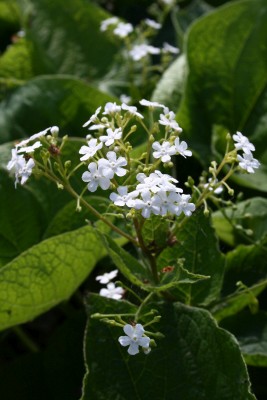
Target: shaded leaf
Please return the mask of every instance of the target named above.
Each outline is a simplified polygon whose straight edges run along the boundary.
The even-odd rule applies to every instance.
[[[171,400],[177,399],[192,400],[213,399],[216,392],[216,398],[223,400],[251,400],[256,398],[250,393],[247,371],[238,346],[233,336],[226,331],[218,327],[208,312],[199,308],[189,307],[179,303],[171,304],[158,303],[156,307],[162,316],[162,320],[155,328],[165,335],[164,339],[157,340],[157,347],[152,349],[148,355],[140,354],[133,356],[128,355],[127,350],[118,343],[119,336],[123,335],[122,329],[106,325],[97,320],[89,318],[85,339],[85,352],[87,372],[85,377],[82,400],[92,399],[99,400],[105,399],[132,400],[140,399]],[[90,313],[132,313],[135,309],[126,302],[102,299],[97,296],[89,296],[88,303]]]

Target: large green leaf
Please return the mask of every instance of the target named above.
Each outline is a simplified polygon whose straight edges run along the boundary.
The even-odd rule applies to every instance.
[[[249,243],[259,241],[267,234],[267,199],[260,197],[255,197],[239,203],[233,207],[228,207],[221,211],[217,211],[212,214],[212,219],[216,232],[221,240],[232,246],[236,245],[239,243]]]
[[[165,335],[164,339],[157,340],[157,347],[152,349],[148,355],[140,354],[129,356],[125,348],[121,347],[118,341],[119,336],[124,335],[123,330],[118,327],[109,326],[95,319],[89,319],[85,337],[85,354],[87,371],[84,381],[83,395],[81,400],[114,400],[134,400],[138,399],[147,400],[173,400],[177,399],[190,400],[205,400],[209,399],[230,400],[251,400],[256,398],[250,393],[247,371],[238,346],[233,336],[226,331],[218,327],[209,313],[202,309],[186,306],[179,303],[173,304],[157,304],[156,307],[162,316],[162,320],[155,328]],[[134,313],[136,309],[127,302],[110,300],[91,295],[88,299],[89,313]]]
[[[116,48],[108,36],[100,32],[100,21],[110,16],[104,10],[91,3],[91,1],[77,0],[59,0],[55,1],[45,0],[18,0],[25,23],[25,27],[27,36],[33,43],[33,61],[36,74],[69,74],[86,79],[86,80],[101,76],[108,70],[112,61],[113,57],[116,52]]]
[[[229,318],[227,318],[223,321],[222,326],[226,329],[230,331],[235,335],[238,340],[241,350],[246,362],[249,365],[265,367],[267,366],[267,313],[262,311],[252,315],[249,311],[244,311],[239,314]]]
[[[53,237],[44,241],[28,250],[12,261],[4,266],[0,271],[0,329],[4,329],[11,326],[28,321],[62,301],[69,298],[72,294],[92,270],[98,260],[106,254],[102,244],[100,243],[93,227],[88,226],[74,231]]]
[[[201,209],[186,220],[181,229],[177,233],[177,244],[164,250],[159,257],[158,266],[160,270],[167,266],[175,266],[179,259],[184,259],[184,266],[190,273],[210,276],[210,279],[199,282],[193,285],[180,285],[175,294],[178,299],[188,304],[198,305],[201,304],[206,305],[212,301],[216,300],[221,290],[224,272],[224,258],[223,254],[219,252],[217,240],[214,234],[214,231],[210,224],[210,219],[204,216]]]
[[[265,0],[244,0],[232,2],[222,7],[197,21],[190,29],[187,42],[187,53],[189,74],[184,99],[178,114],[178,120],[190,139],[190,143],[198,152],[203,162],[208,161],[210,154],[210,147],[212,127],[215,123],[221,125],[233,133],[238,130],[250,137],[257,150],[256,154],[262,161],[266,160],[266,152],[267,124],[266,117],[267,75],[267,49],[266,45],[267,29],[267,5]]]
[[[97,107],[113,100],[110,96],[102,93],[78,79],[68,76],[42,76],[31,80],[26,84],[16,90],[4,100],[0,103],[0,119],[1,143],[29,136],[50,126],[57,125],[62,129],[61,134],[78,135],[85,136],[86,132],[82,125],[95,111]]]

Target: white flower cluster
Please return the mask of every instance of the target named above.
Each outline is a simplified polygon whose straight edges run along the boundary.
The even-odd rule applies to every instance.
[[[258,160],[254,158],[252,153],[255,149],[254,145],[250,142],[246,136],[245,136],[240,132],[235,132],[237,133],[233,135],[233,139],[236,143],[235,144],[236,151],[241,150],[243,151],[243,156],[237,155],[237,158],[239,162],[239,167],[249,173],[255,173],[254,169],[255,169],[259,168],[260,164]]]
[[[15,188],[19,182],[22,186],[26,182],[32,173],[32,169],[34,168],[35,164],[34,160],[29,156],[38,148],[42,146],[41,142],[37,139],[44,137],[49,131],[53,134],[57,134],[59,130],[57,126],[53,126],[33,135],[29,138],[23,140],[14,146],[16,147],[12,149],[12,156],[10,161],[8,162],[7,167],[8,170],[15,172]],[[36,140],[37,141],[31,145],[28,144]]]
[[[157,55],[161,53],[165,53],[164,54],[168,53],[173,54],[177,54],[179,53],[179,49],[165,42],[162,49],[148,44],[147,43],[135,44],[129,52],[129,55],[132,60],[137,61],[138,61],[149,55]]]
[[[113,279],[117,276],[118,272],[118,270],[114,270],[108,273],[105,273],[102,275],[97,276],[96,279],[99,283],[103,284],[107,284],[106,288],[101,289],[99,295],[105,297],[110,298],[116,300],[120,300],[122,297],[124,293],[124,289],[121,287],[116,287],[114,283],[110,281]]]
[[[125,145],[123,141],[123,127],[127,125],[131,118],[135,118],[140,121],[144,116],[138,112],[136,107],[130,106],[124,103],[120,106],[115,103],[107,103],[102,114],[104,118],[99,116],[101,106],[84,125],[90,130],[99,130],[98,138],[89,138],[86,145],[82,146],[79,152],[82,156],[81,161],[91,161],[88,166],[88,171],[83,173],[82,180],[87,183],[88,191],[95,192],[99,186],[103,190],[108,190],[113,182],[117,185],[117,192],[110,193],[110,199],[116,206],[139,210],[144,218],[149,218],[151,214],[163,216],[170,214],[178,216],[183,212],[186,216],[190,216],[195,209],[195,205],[190,202],[190,196],[183,193],[182,189],[175,185],[179,182],[170,176],[161,172],[153,167],[151,174],[137,173],[135,182],[128,185],[119,185],[113,180],[117,177],[122,178],[132,169],[128,163],[129,159],[126,154],[117,156],[117,153],[125,151]],[[159,108],[164,110],[156,124],[165,128],[165,137],[172,136],[172,143],[165,139],[161,142],[157,141],[152,143],[153,157],[157,160],[156,165],[161,161],[165,163],[171,161],[171,156],[179,154],[184,157],[191,156],[192,152],[188,150],[186,142],[180,141],[178,136],[182,130],[175,120],[175,114],[162,104],[142,99],[139,104],[150,109]],[[112,150],[107,151],[111,146]],[[118,122],[122,126],[117,126]],[[129,191],[130,186],[133,190]]]
[[[148,354],[151,350],[150,346],[149,348],[151,338],[144,336],[145,332],[144,328],[141,324],[129,325],[131,324],[126,324],[123,328],[124,333],[128,336],[120,336],[118,340],[121,345],[125,347],[129,346],[127,351],[131,355],[135,355],[139,353],[139,346],[140,346],[145,354]]]
[[[134,29],[132,24],[128,23],[120,22],[118,18],[116,17],[111,17],[101,22],[100,29],[102,32],[106,31],[111,28],[112,28],[113,32],[114,35],[123,38],[127,37]]]

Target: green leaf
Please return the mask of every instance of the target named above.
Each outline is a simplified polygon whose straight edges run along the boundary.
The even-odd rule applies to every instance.
[[[114,99],[102,93],[78,79],[67,76],[42,76],[31,80],[26,84],[17,89],[0,104],[0,129],[2,133],[0,141],[2,143],[29,136],[50,126],[57,125],[61,128],[60,135],[67,134],[71,136],[86,136],[86,132],[82,126],[85,121],[95,112],[96,108]]]
[[[12,45],[11,45],[0,58],[0,78],[10,78],[24,81],[32,78],[34,74],[33,74],[31,62],[31,55],[30,51],[29,44],[25,39],[21,39]]]
[[[5,264],[17,256],[23,251],[36,244],[40,241],[44,230],[46,220],[42,208],[39,203],[31,192],[27,191],[20,187],[15,189],[13,180],[9,179],[7,175],[2,171],[0,175],[0,253],[0,266]]]
[[[189,73],[184,99],[178,114],[178,120],[190,140],[190,144],[199,154],[202,161],[209,161],[212,126],[218,124],[223,126],[233,134],[236,130],[241,131],[252,140],[256,147],[256,157],[262,161],[266,160],[266,140],[267,128],[266,121],[267,71],[266,67],[267,51],[265,40],[267,33],[267,5],[265,0],[260,0],[256,2],[252,0],[245,0],[231,2],[197,21],[190,29],[187,42],[187,54]]]
[[[194,214],[189,218],[185,220],[183,225],[177,233],[177,237],[178,243],[164,250],[159,257],[158,266],[160,271],[167,266],[175,266],[179,259],[184,259],[184,268],[193,274],[197,274],[210,276],[210,279],[196,283],[192,286],[186,285],[187,286],[180,285],[175,292],[175,296],[180,300],[188,304],[199,305],[201,304],[206,305],[218,298],[222,285],[224,270],[224,256],[219,250],[217,240],[214,234],[214,231],[210,224],[210,219],[204,216],[202,210]]]
[[[58,0],[54,3],[49,0],[18,0],[23,17],[27,21],[25,27],[28,39],[32,41],[33,47],[33,61],[36,74],[69,74],[86,79],[86,80],[102,76],[108,70],[116,52],[116,48],[114,44],[107,35],[100,31],[100,21],[110,16],[104,10],[88,1],[78,0]]]
[[[83,394],[81,400],[98,400],[107,399],[134,400],[138,399],[171,400],[177,399],[190,400],[201,400],[214,399],[214,393],[219,400],[249,400],[256,399],[251,393],[246,368],[236,341],[230,333],[218,327],[209,313],[202,309],[191,307],[178,303],[171,304],[159,303],[152,307],[157,308],[162,316],[162,320],[157,324],[156,329],[164,334],[166,338],[157,340],[157,346],[147,355],[141,353],[134,356],[128,355],[127,350],[118,343],[119,336],[124,335],[123,330],[118,327],[109,326],[95,319],[89,319],[85,337],[85,359],[87,371],[84,380]],[[90,314],[95,312],[106,313],[131,313],[136,311],[133,306],[123,301],[114,301],[101,298],[97,296],[89,296],[88,303]]]
[[[99,239],[95,232],[94,228],[88,226],[78,230],[53,237],[44,241],[28,250],[12,261],[4,266],[0,271],[0,329],[4,329],[8,327],[28,321],[40,314],[48,310],[63,300],[68,299],[93,269],[97,261],[106,254],[105,250],[99,241]]]
[[[157,84],[152,96],[152,101],[156,101],[164,105],[170,109],[175,111],[178,107],[183,93],[187,75],[188,73],[185,55],[181,55],[173,62],[163,74],[161,79]]]
[[[217,211],[212,214],[212,219],[213,225],[219,237],[228,244],[232,246],[236,245],[241,242],[249,243],[259,241],[267,234],[267,199],[260,197],[255,197],[239,203],[233,207],[228,207],[224,209],[223,214],[221,211]]]
[[[242,353],[247,364],[254,366],[267,367],[267,313],[263,311],[253,314],[248,311],[244,311],[239,314],[224,320],[221,326],[233,333],[237,339]]]

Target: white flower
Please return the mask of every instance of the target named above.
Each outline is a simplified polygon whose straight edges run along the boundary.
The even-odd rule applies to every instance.
[[[154,193],[156,193],[161,190],[179,192],[183,192],[183,190],[177,187],[176,187],[174,183],[178,183],[178,180],[177,180],[169,175],[168,174],[164,174],[157,170],[154,171],[156,172],[151,173],[148,177],[144,174],[140,173],[136,176],[137,180],[140,182],[137,186],[136,189],[140,191],[141,192],[148,189],[152,191]]]
[[[121,128],[117,128],[114,130],[113,130],[110,128],[108,128],[107,131],[107,135],[105,136],[100,136],[99,138],[101,142],[102,142],[108,147],[113,144],[115,140],[120,140],[122,136],[122,130]]]
[[[106,31],[107,29],[110,25],[114,25],[118,23],[119,19],[116,17],[113,17],[106,19],[101,22],[100,29],[102,31]]]
[[[135,191],[128,193],[128,187],[126,186],[121,186],[117,188],[117,190],[118,194],[114,192],[110,194],[110,200],[116,205],[122,207],[126,205],[129,207],[131,207],[131,200],[138,196],[139,192],[137,191]]]
[[[255,171],[253,170],[259,168],[260,164],[258,160],[254,158],[253,159],[252,153],[247,154],[243,153],[243,157],[242,157],[239,155],[237,155],[237,160],[238,158],[240,168],[243,169],[249,173],[254,173]]]
[[[235,141],[238,143],[235,143],[235,147],[237,150],[241,150],[246,154],[250,154],[252,150],[253,152],[255,149],[254,145],[251,143],[250,142],[247,137],[246,137],[240,132],[235,132],[237,133],[233,135],[234,142]]]
[[[91,130],[101,130],[105,128],[108,128],[109,127],[109,123],[107,122],[105,123],[101,123],[95,124],[89,127],[88,129]]]
[[[178,209],[178,204],[177,204],[180,200],[180,196],[178,193],[174,192],[170,192],[169,194],[165,191],[159,191],[155,196],[154,203],[160,206],[160,215],[164,216],[165,215],[169,212],[172,214],[176,214]]]
[[[195,211],[195,207],[196,208],[194,203],[189,203],[189,201],[191,198],[191,196],[189,195],[183,194],[178,196],[181,198],[179,199],[178,208],[176,212],[176,215],[179,216],[183,211],[186,216],[191,216],[193,211]]]
[[[96,154],[96,152],[102,148],[103,144],[104,143],[99,142],[98,144],[97,139],[93,138],[88,141],[88,146],[85,146],[85,145],[80,148],[79,153],[83,155],[80,159],[81,161],[85,161],[92,157]]]
[[[25,164],[25,160],[23,156],[18,154],[17,148],[15,148],[11,150],[11,155],[12,153],[11,159],[8,163],[7,165],[7,169],[9,170],[13,169],[17,170],[21,168]]]
[[[218,180],[216,179],[214,180],[213,178],[209,178],[208,181],[208,183],[204,184],[204,188],[208,187],[209,185],[209,189],[211,192],[212,190],[214,194],[221,194],[223,191],[223,187],[222,185],[218,186],[215,190],[214,187],[218,182]]]
[[[109,298],[116,300],[120,300],[122,297],[124,293],[124,289],[121,287],[115,287],[115,285],[113,282],[109,282],[106,288],[102,288],[99,293],[100,295],[101,296]]]
[[[92,123],[92,122],[96,122],[97,118],[98,115],[102,107],[100,106],[90,118],[88,121],[83,124],[83,127],[85,127]]]
[[[89,173],[88,171],[87,171],[82,174],[82,180],[87,183],[88,183],[88,190],[91,192],[95,192],[99,186],[104,190],[108,189],[110,185],[110,179],[107,178],[102,175],[101,170],[99,170],[97,165],[95,162],[91,162],[88,166]]]
[[[152,102],[145,99],[143,99],[140,101],[138,102],[143,106],[149,107],[152,108],[158,107],[165,108],[165,106],[157,102]]]
[[[22,164],[22,162],[18,165],[16,166],[18,167],[15,174],[16,179],[15,182],[15,188],[18,182],[19,183],[22,185],[27,181],[30,176],[32,172],[32,170],[35,165],[34,161],[32,158],[27,161],[24,159],[23,158],[24,162]]]
[[[29,143],[29,142],[40,138],[41,137],[45,136],[50,129],[51,131],[51,127],[48,128],[35,134],[31,136],[30,137],[30,138],[24,140],[17,144],[16,147],[20,147],[24,146]]]
[[[164,141],[161,145],[159,142],[155,142],[152,144],[152,148],[156,151],[153,152],[153,157],[157,159],[160,158],[162,162],[164,162],[165,163],[170,161],[171,160],[171,156],[175,154],[175,147],[171,145],[168,141]]]
[[[131,324],[126,324],[123,329],[124,333],[128,336],[120,336],[118,340],[121,345],[125,347],[125,346],[129,346],[128,350],[127,350],[130,355],[134,355],[138,353],[139,353],[139,346],[143,348],[148,351],[150,342],[150,338],[146,336],[143,336],[145,331],[144,330],[143,326],[140,324],[136,324],[135,326],[129,325]]]
[[[182,130],[179,125],[175,119],[175,115],[173,111],[168,111],[170,110],[166,107],[164,107],[164,111],[163,109],[164,114],[160,114],[159,124],[160,122],[160,124],[165,126],[178,132],[182,132]]]
[[[192,152],[189,150],[187,150],[187,143],[184,141],[180,142],[179,138],[176,138],[174,143],[176,151],[179,154],[186,158],[186,156],[192,156]]]
[[[52,126],[50,129],[51,134],[55,135],[58,134],[59,130],[59,127],[57,126]]]
[[[132,200],[131,202],[131,206],[137,210],[141,209],[142,211],[141,213],[144,218],[149,218],[151,214],[159,215],[160,213],[160,209],[159,205],[155,202],[155,196],[151,197],[151,194],[149,190],[143,190],[141,193],[142,200],[140,199]]]
[[[106,104],[104,110],[103,115],[112,115],[116,113],[121,111],[121,106],[117,105],[115,101],[114,103],[109,102],[107,103]]]
[[[36,149],[42,146],[41,142],[39,141],[36,142],[32,145],[31,146],[27,146],[19,147],[18,153],[33,153],[35,149]]]
[[[178,48],[171,45],[166,42],[164,42],[162,50],[163,53],[166,53],[177,54],[181,51]]]
[[[132,99],[131,98],[130,96],[123,94],[120,95],[120,100],[122,103],[126,103],[126,104],[130,103]]]
[[[122,38],[126,37],[130,33],[133,31],[133,27],[132,24],[128,23],[120,22],[114,30],[113,33],[117,36],[121,37]]]
[[[149,54],[155,55],[156,54],[160,54],[160,49],[150,45],[148,45],[144,43],[145,44],[135,45],[134,45],[132,49],[129,51],[129,55],[134,61],[138,61],[140,60]]]
[[[130,106],[124,103],[123,103],[121,107],[123,110],[127,111],[132,115],[142,119],[144,118],[143,115],[138,112],[137,111],[137,107],[133,106]]]
[[[117,268],[116,270],[114,270],[108,273],[104,273],[103,275],[100,275],[96,277],[96,280],[100,282],[99,283],[103,284],[107,284],[108,283],[117,276],[118,272]]]
[[[145,18],[145,23],[150,27],[154,29],[161,29],[162,25],[159,23],[151,19],[147,18],[146,20]]]
[[[106,156],[108,158],[106,159],[103,158],[98,161],[98,167],[100,172],[101,170],[101,174],[109,179],[111,179],[116,175],[120,177],[124,176],[127,172],[124,168],[121,167],[128,165],[127,164],[126,158],[122,157],[117,158],[117,154],[113,151],[109,151]]]

